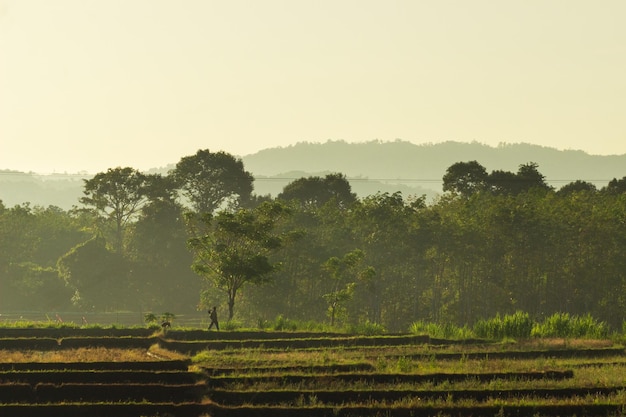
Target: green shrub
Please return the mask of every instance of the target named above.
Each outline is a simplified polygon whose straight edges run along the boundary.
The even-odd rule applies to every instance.
[[[609,333],[609,326],[604,322],[599,322],[589,314],[582,316],[570,316],[569,313],[556,313],[547,318],[541,323],[537,324],[533,330],[533,335],[537,337],[552,337],[575,338],[583,338],[598,339],[608,337]]]
[[[410,333],[418,335],[429,335],[430,337],[452,339],[459,339],[470,338],[474,336],[473,331],[465,326],[459,327],[451,323],[445,323],[441,324],[422,321],[418,321],[411,324],[409,331]]]
[[[600,339],[608,337],[610,331],[606,322],[599,322],[589,314],[586,315],[581,317],[574,317],[572,325],[572,337],[583,338]]]
[[[502,317],[498,313],[494,318],[488,319],[483,319],[476,322],[473,327],[474,334],[479,337],[489,339],[498,340],[506,338],[527,338],[531,337],[534,325],[528,313],[517,311],[516,313]]]
[[[571,323],[571,318],[569,313],[555,313],[548,317],[542,322],[536,325],[533,330],[533,336],[538,337],[570,337],[571,331],[570,325]]]
[[[518,311],[511,315],[505,315],[502,320],[502,338],[530,338],[534,324],[528,313]]]
[[[377,323],[371,322],[369,320],[364,323],[360,323],[355,325],[352,325],[347,328],[348,333],[363,335],[381,335],[387,332],[383,325]]]
[[[226,322],[221,324],[220,328],[221,330],[232,331],[238,330],[243,328],[243,323],[237,320],[230,320]]]
[[[279,315],[274,321],[273,325],[272,326],[273,330],[278,331],[295,331],[299,328],[296,322],[284,317],[285,316]]]

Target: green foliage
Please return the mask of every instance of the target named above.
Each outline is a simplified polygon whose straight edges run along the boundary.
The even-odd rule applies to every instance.
[[[621,328],[626,316],[624,237],[626,233],[626,179],[614,179],[604,189],[578,180],[558,193],[550,188],[534,163],[521,164],[517,172],[493,171],[485,180],[485,171],[477,161],[455,164],[447,172],[448,191],[428,205],[423,198],[403,197],[400,192],[380,193],[352,201],[345,177],[337,173],[319,194],[309,193],[317,181],[298,181],[291,191],[304,191],[304,198],[285,206],[270,199],[257,207],[259,200],[243,202],[251,187],[245,186],[238,192],[220,179],[249,183],[242,166],[227,155],[222,162],[183,168],[186,177],[159,178],[123,168],[109,170],[85,185],[85,208],[64,211],[54,207],[43,208],[26,204],[10,208],[0,203],[0,305],[5,312],[28,308],[43,311],[110,311],[120,309],[136,311],[195,311],[202,290],[202,302],[223,306],[226,294],[230,316],[236,300],[240,319],[247,323],[281,314],[297,322],[298,328],[334,315],[339,332],[366,322],[377,323],[390,332],[404,331],[418,318],[459,327],[474,324],[476,332],[494,337],[526,338],[530,317],[547,317],[546,322],[535,325],[532,335],[554,334],[597,338]],[[222,199],[207,202],[229,210],[196,214],[205,218],[195,224],[197,233],[189,237],[182,215],[182,204],[194,204],[189,196],[177,203],[174,180],[204,195],[226,196]],[[339,264],[325,261],[348,253],[358,247],[370,273],[332,275],[327,268],[338,268]],[[482,321],[478,319],[515,311],[528,312]],[[218,169],[243,174],[237,179],[222,175]],[[194,163],[211,154],[207,151],[188,159]],[[430,329],[432,334],[455,333],[448,329]],[[189,266],[195,260],[195,269],[205,280],[197,279]],[[321,204],[300,204],[307,199],[318,199]],[[550,317],[566,310],[572,317]],[[346,199],[326,198],[335,191]]]
[[[170,312],[164,312],[161,317],[163,321],[169,321],[174,320],[176,316],[172,313]]]
[[[67,286],[73,290],[74,294],[72,299],[74,304],[79,308],[91,310],[95,309],[104,310],[113,308],[130,310],[129,306],[136,307],[132,292],[128,291],[128,262],[119,253],[110,251],[106,246],[106,242],[102,236],[96,236],[86,242],[76,246],[58,260],[57,267],[59,275],[65,282]]]
[[[257,326],[260,330],[283,331],[297,331],[320,332],[335,332],[337,329],[328,325],[329,324],[316,321],[299,321],[288,318],[282,315],[278,315],[274,320],[266,320],[258,319]]]
[[[461,327],[455,325],[451,323],[444,323],[440,324],[436,323],[421,321],[417,321],[412,323],[409,329],[410,333],[418,335],[427,335],[434,338],[457,339],[462,339],[474,336],[471,330],[465,326]]]
[[[191,357],[191,359],[192,363],[196,363],[209,362],[212,360],[212,353],[209,351],[204,351],[198,352],[198,353]]]
[[[348,206],[356,201],[356,195],[352,192],[350,184],[343,174],[336,173],[327,175],[323,178],[316,176],[296,179],[284,187],[283,191],[278,196],[278,198],[287,201],[296,200],[302,207],[306,209],[323,206],[324,204],[331,203],[343,206]]]
[[[477,337],[497,340],[507,338],[530,338],[534,324],[528,313],[518,311],[511,315],[506,315],[502,317],[498,314],[493,318],[485,320],[480,320],[475,323],[473,327],[473,331]]]
[[[245,171],[242,161],[223,151],[213,153],[206,149],[197,151],[195,155],[183,157],[177,164],[171,175],[196,213],[213,213],[225,206],[236,207],[245,206],[250,199],[253,188],[253,175]]]
[[[580,338],[599,339],[608,337],[610,331],[606,323],[598,321],[588,314],[583,316],[573,316],[568,313],[555,313],[545,319],[542,323],[538,323],[533,330],[534,337],[552,337],[575,338]]]
[[[475,337],[493,340],[524,339],[535,337],[548,338],[552,337],[569,338],[601,339],[609,337],[610,329],[606,323],[598,321],[589,314],[582,316],[572,316],[567,313],[555,313],[540,323],[534,322],[526,312],[518,311],[514,314],[501,316],[497,314],[494,318],[478,320],[471,329],[464,327],[455,326],[449,323],[441,324],[423,321],[413,322],[409,330],[412,334],[425,334],[434,337],[461,339]]]
[[[229,320],[225,322],[223,322],[220,326],[221,330],[228,331],[233,331],[240,330],[244,327],[243,323],[237,320]]]
[[[82,204],[93,207],[96,212],[103,217],[104,222],[100,222],[101,230],[111,229],[113,233],[114,250],[121,253],[123,249],[123,238],[128,225],[134,220],[139,213],[142,206],[149,201],[149,177],[130,167],[119,168],[109,169],[105,172],[96,174],[92,179],[85,180],[84,196],[80,200]]]
[[[271,328],[276,331],[294,331],[298,330],[298,324],[294,321],[287,318],[279,314],[271,325]]]
[[[329,258],[322,266],[323,270],[328,273],[332,281],[332,290],[322,296],[328,305],[327,314],[330,320],[331,327],[335,325],[336,320],[344,320],[347,316],[347,309],[346,305],[353,297],[358,279],[365,281],[370,280],[375,274],[374,269],[370,266],[361,269],[361,263],[365,255],[363,251],[356,249],[345,254],[342,258],[334,257]]]
[[[175,315],[172,313],[166,312],[162,314],[159,318],[153,313],[144,313],[144,320],[149,328],[157,328],[161,327],[162,323],[171,323],[175,319]],[[166,330],[164,326],[163,328],[164,332]]]
[[[348,325],[346,329],[348,333],[353,334],[366,335],[370,336],[377,335],[381,335],[386,333],[386,330],[384,326],[378,323],[373,323],[368,320],[363,323],[352,325]]]
[[[236,297],[245,284],[262,284],[269,281],[272,273],[280,268],[281,263],[270,258],[274,254],[289,240],[290,234],[275,231],[278,222],[290,213],[289,209],[280,202],[264,203],[253,209],[240,209],[234,212],[222,211],[214,216],[207,213],[200,217],[188,216],[188,225],[192,236],[187,242],[194,255],[193,270],[228,295],[229,320],[233,318]]]
[[[153,324],[157,322],[158,320],[157,316],[153,313],[145,313],[144,316],[144,320],[148,325]]]

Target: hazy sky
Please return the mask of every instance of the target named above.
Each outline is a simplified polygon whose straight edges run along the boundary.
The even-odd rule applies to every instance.
[[[526,142],[563,149],[581,149],[594,154],[626,154],[626,1],[622,0],[261,0],[0,0],[0,168],[40,172],[97,172],[121,165],[144,169],[171,164],[203,147],[243,156],[268,147],[341,139],[351,142],[401,139],[412,142],[473,141],[489,144]]]

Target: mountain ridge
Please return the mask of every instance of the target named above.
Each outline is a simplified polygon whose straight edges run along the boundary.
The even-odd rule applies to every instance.
[[[349,179],[354,192],[360,197],[382,192],[392,192],[400,191],[405,195],[426,195],[428,200],[441,193],[442,179],[446,169],[454,163],[476,160],[490,172],[494,170],[516,171],[521,164],[533,162],[538,164],[538,170],[546,177],[546,181],[556,188],[576,180],[588,181],[600,188],[604,186],[612,179],[626,177],[626,155],[592,155],[580,150],[563,150],[524,143],[509,144],[503,143],[495,147],[475,142],[467,143],[450,141],[436,144],[415,144],[400,140],[388,142],[374,141],[359,143],[350,143],[340,140],[321,143],[301,142],[285,147],[269,148],[241,157],[245,169],[255,176],[254,191],[258,194],[275,196],[290,182],[298,178],[315,175],[321,176],[335,172],[343,173]],[[53,205],[67,210],[78,204],[78,200],[82,195],[83,179],[90,177],[84,173],[64,175],[43,175],[5,170],[0,171],[0,200],[8,207],[28,202],[33,206],[37,205],[45,207]],[[150,169],[151,173],[166,173],[175,166],[176,161],[165,167]]]

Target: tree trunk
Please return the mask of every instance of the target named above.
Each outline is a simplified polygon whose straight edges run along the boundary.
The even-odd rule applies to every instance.
[[[229,312],[228,317],[228,321],[232,321],[234,314],[234,308],[235,302],[236,290],[233,290],[228,292],[228,310]]]

